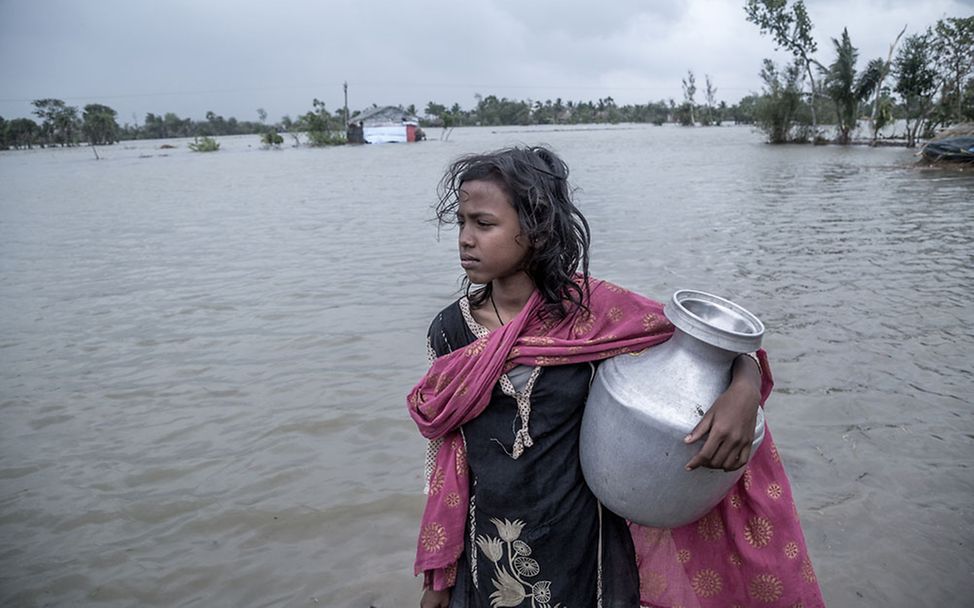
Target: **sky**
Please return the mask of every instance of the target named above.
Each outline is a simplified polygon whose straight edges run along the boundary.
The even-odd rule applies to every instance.
[[[682,97],[681,81],[691,69],[702,92],[705,75],[710,75],[719,99],[731,104],[762,87],[758,75],[763,57],[785,61],[787,57],[744,16],[744,0],[415,0],[411,2],[347,0],[0,0],[0,117],[31,117],[30,100],[54,96],[82,109],[86,103],[102,103],[117,109],[119,123],[141,124],[147,112],[202,119],[208,111],[242,120],[257,120],[257,108],[266,109],[270,122],[309,111],[316,97],[332,111],[343,106],[343,82],[347,82],[350,111],[377,105],[415,105],[421,112],[429,101],[472,109],[477,94],[520,99],[596,100],[610,95],[619,105]],[[920,32],[941,18],[974,15],[974,0],[805,0],[818,44],[817,59],[827,65],[833,58],[832,41],[847,27],[862,67],[870,58],[887,56],[889,45],[905,25],[908,34]]]

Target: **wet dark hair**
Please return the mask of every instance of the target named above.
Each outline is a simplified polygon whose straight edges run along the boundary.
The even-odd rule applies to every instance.
[[[578,308],[587,309],[590,233],[589,224],[572,200],[573,190],[568,181],[569,167],[552,151],[544,146],[529,147],[511,147],[488,153],[464,156],[452,163],[439,184],[435,213],[440,225],[455,224],[459,203],[459,190],[464,182],[478,180],[490,181],[500,187],[508,196],[517,213],[523,235],[530,245],[523,267],[542,295],[548,312],[560,318]],[[485,303],[491,295],[491,284],[470,294],[471,284],[465,276],[464,285],[472,304],[479,306]],[[580,285],[576,280],[576,272],[584,278]]]

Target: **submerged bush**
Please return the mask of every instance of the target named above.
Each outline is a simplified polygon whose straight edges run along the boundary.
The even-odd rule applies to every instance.
[[[266,146],[280,146],[284,141],[282,136],[277,133],[273,131],[268,131],[263,134],[261,138],[261,142]]]
[[[220,144],[214,139],[208,136],[204,136],[202,137],[195,137],[193,142],[188,144],[189,149],[196,152],[211,152],[219,150]]]
[[[317,147],[326,146],[342,145],[346,144],[346,136],[342,133],[331,131],[326,131],[308,130],[306,134],[309,145]]]

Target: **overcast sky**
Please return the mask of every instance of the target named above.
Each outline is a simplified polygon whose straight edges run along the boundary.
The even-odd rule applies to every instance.
[[[30,116],[32,98],[57,97],[79,107],[97,101],[119,111],[119,122],[142,122],[147,112],[171,112],[198,119],[210,109],[226,117],[255,121],[257,107],[265,108],[271,120],[308,111],[315,96],[333,110],[342,106],[342,81],[348,81],[351,111],[375,104],[415,104],[421,111],[429,101],[472,108],[475,93],[519,99],[595,100],[610,95],[620,104],[682,97],[680,79],[692,68],[702,91],[705,73],[711,75],[719,98],[732,104],[761,85],[757,75],[763,57],[784,58],[770,40],[744,19],[743,0],[418,0],[411,2],[365,0],[0,0],[0,117]],[[818,59],[827,65],[833,57],[831,40],[847,26],[862,66],[871,57],[884,56],[901,27],[914,34],[942,18],[974,15],[974,0],[805,0],[819,45]]]

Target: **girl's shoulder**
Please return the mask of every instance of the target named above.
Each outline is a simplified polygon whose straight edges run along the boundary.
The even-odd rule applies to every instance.
[[[475,339],[468,328],[463,316],[459,298],[437,313],[431,322],[427,334],[430,346],[437,357],[442,356],[467,345]]]

